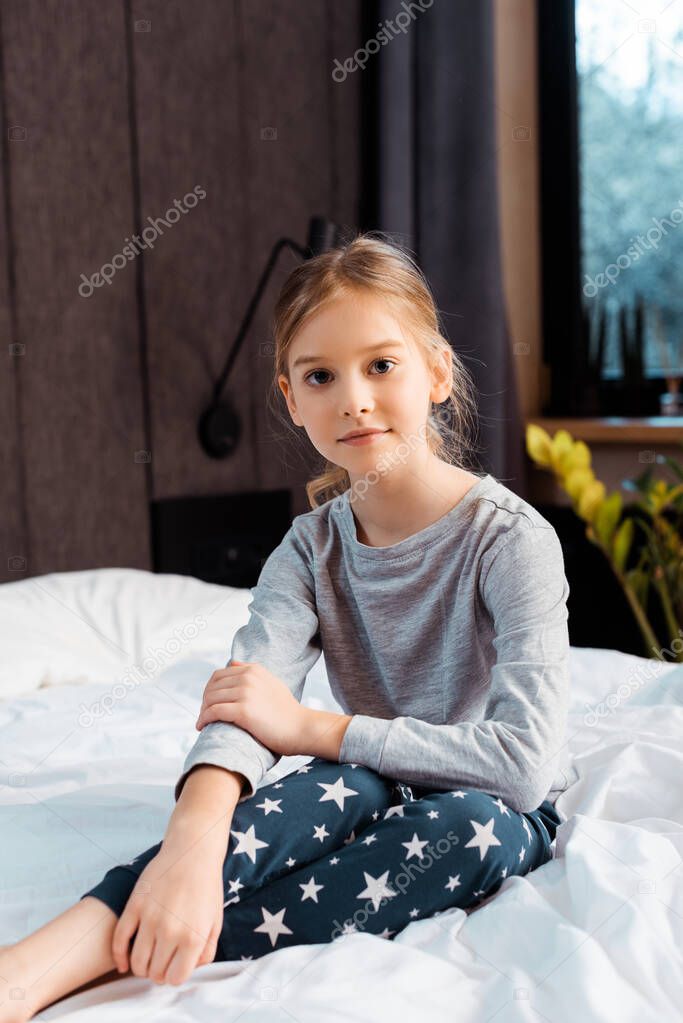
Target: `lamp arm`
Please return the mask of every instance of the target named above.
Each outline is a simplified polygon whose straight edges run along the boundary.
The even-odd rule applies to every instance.
[[[282,249],[288,247],[305,259],[307,255],[307,250],[292,239],[283,236],[275,243],[251,300],[229,353],[223,369],[214,386],[213,397],[213,404],[218,402],[235,360],[246,336],[263,293]]]

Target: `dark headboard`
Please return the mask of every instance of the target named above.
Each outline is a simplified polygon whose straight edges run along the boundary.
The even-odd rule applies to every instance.
[[[256,583],[264,561],[284,536],[291,522],[291,493],[284,489],[276,491],[175,498],[152,502],[153,571],[190,575],[208,582],[238,587],[253,587]]]

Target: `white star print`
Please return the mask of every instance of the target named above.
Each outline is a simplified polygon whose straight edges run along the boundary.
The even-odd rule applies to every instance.
[[[327,832],[325,824],[318,826],[314,826],[314,838],[319,839],[322,843],[325,837],[329,837],[329,832]]]
[[[428,844],[428,840],[419,840],[417,833],[415,831],[410,842],[401,842],[408,851],[406,858],[410,858],[413,856],[417,856],[421,859],[424,855],[422,851],[422,847]]]
[[[296,860],[290,856],[285,862],[286,867],[287,866],[292,867],[296,864]]]
[[[332,857],[328,862],[332,865],[336,865],[339,861],[340,860],[336,857]]]
[[[427,816],[433,819],[435,819],[439,817],[439,812],[435,810],[432,810],[428,812]]]
[[[477,890],[473,892],[474,896],[478,897],[482,896],[486,894],[486,890]]]
[[[450,889],[448,890],[453,891],[456,887],[461,886],[460,878],[460,874],[458,874],[454,877],[449,875],[448,881],[444,887]]]
[[[245,886],[240,882],[239,877],[235,880],[231,880],[227,883],[229,883],[230,894],[240,891],[238,890]]]
[[[501,846],[501,842],[497,839],[493,833],[494,819],[492,818],[483,826],[478,822],[470,819],[470,823],[475,830],[475,835],[465,846],[465,848],[479,848],[480,854],[480,863],[484,859],[491,845]]]
[[[238,843],[233,851],[233,854],[246,853],[254,864],[255,862],[255,853],[257,848],[263,848],[268,847],[269,843],[258,840],[255,836],[255,828],[253,823],[246,832],[242,832],[231,830],[231,834],[238,837]]]
[[[306,764],[299,768],[296,772],[298,774],[303,774],[307,773],[312,769],[312,765],[310,764]]]
[[[363,872],[366,884],[366,888],[355,897],[360,898],[369,897],[373,903],[373,908],[377,911],[381,901],[385,897],[395,897],[398,893],[392,890],[387,883],[389,872],[387,869],[379,878],[374,878],[364,870]]]
[[[419,910],[416,908],[414,908],[410,911],[409,916],[414,918],[415,917],[419,915]]]
[[[354,763],[350,765],[351,769],[356,769],[359,765]]]
[[[309,898],[318,903],[317,892],[325,887],[316,883],[312,875],[310,879],[306,884],[299,884],[299,886],[303,891],[301,902]]]
[[[279,805],[282,801],[281,799],[275,800],[271,800],[266,796],[264,802],[256,805],[259,808],[263,808],[266,816],[268,816],[270,812],[277,812],[281,813],[283,812]]]
[[[399,804],[394,806],[390,806],[387,810],[384,815],[384,820],[394,815],[404,817],[404,806],[401,804]]]
[[[362,844],[371,845],[374,841],[378,841],[375,834],[371,834],[362,840]]]
[[[510,816],[509,810],[507,806],[503,803],[500,797],[495,801],[495,804],[499,809],[501,813],[505,815]]]
[[[240,958],[245,961],[250,961],[254,958],[252,956],[248,956],[242,955]]]
[[[507,866],[501,871],[501,877],[506,878],[507,876],[508,869]]]
[[[280,782],[273,784],[274,789],[275,788],[279,788],[283,787],[283,784]]]
[[[373,814],[372,815],[372,820],[375,821],[376,821],[379,816],[379,811],[375,810]]]
[[[451,794],[453,798],[465,798],[466,794],[465,792],[459,790],[457,791],[453,791]]]
[[[387,939],[391,936],[390,935],[395,933],[394,931],[390,931],[386,928],[378,935],[377,936],[381,938]]]
[[[524,847],[522,847],[519,854],[519,860],[521,863],[524,859],[525,855],[525,851]]]
[[[532,838],[532,833],[527,820],[524,816],[522,819],[523,826],[525,830],[530,842]]]
[[[357,933],[357,929],[354,923],[350,921],[346,921],[343,928],[342,935]]]
[[[283,918],[286,911],[285,909],[280,910],[277,914],[271,914],[263,905],[261,908],[264,918],[264,922],[255,928],[253,932],[260,932],[267,933],[270,938],[272,947],[275,946],[277,939],[280,934],[290,934],[294,933],[283,923]]]
[[[343,776],[340,776],[334,785],[320,782],[316,783],[325,790],[325,794],[320,798],[319,802],[328,801],[333,800],[341,811],[345,809],[344,804],[345,796],[358,795],[358,791],[345,787]]]

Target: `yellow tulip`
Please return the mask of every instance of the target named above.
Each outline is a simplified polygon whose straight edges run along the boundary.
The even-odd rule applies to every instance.
[[[594,480],[582,490],[578,500],[578,513],[581,518],[588,522],[592,521],[598,509],[605,497],[606,489],[602,481]]]
[[[589,468],[575,468],[564,479],[562,484],[565,490],[574,500],[578,499],[583,491],[591,484],[595,481],[594,472]]]
[[[561,476],[567,476],[574,468],[586,468],[590,467],[591,456],[589,450],[583,441],[578,441],[573,443],[571,447],[561,451],[557,459],[557,470]]]
[[[581,440],[574,442],[573,450],[574,464],[578,466],[587,467],[591,466],[591,452],[585,442]]]
[[[526,442],[527,452],[532,459],[539,465],[546,467],[551,465],[551,449],[552,443],[549,434],[542,428],[534,424],[528,424],[526,432]]]
[[[561,459],[564,454],[571,450],[573,443],[572,437],[566,429],[559,429],[555,434],[552,441],[550,455],[553,468],[557,473],[561,474]]]

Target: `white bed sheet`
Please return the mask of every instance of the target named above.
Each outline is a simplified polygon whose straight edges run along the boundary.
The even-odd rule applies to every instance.
[[[182,987],[160,986],[141,978],[121,979],[61,1001],[39,1017],[81,1023],[146,1019],[152,1021],[311,1020],[413,1020],[417,1014],[444,1021],[521,1020],[683,1020],[683,892],[681,864],[683,849],[683,667],[662,665],[610,650],[571,648],[572,698],[569,737],[578,779],[556,804],[567,820],[558,829],[554,859],[528,876],[507,878],[497,893],[471,913],[456,909],[410,924],[390,942],[361,931],[324,944],[278,948],[254,962],[217,963],[199,968]],[[197,580],[119,569],[53,575],[0,587],[3,650],[14,656],[22,695],[12,688],[12,656],[4,658],[0,685],[0,727],[2,735],[0,945],[14,942],[69,906],[113,864],[127,861],[162,837],[173,803],[173,787],[195,735],[194,719],[209,673],[228,659],[232,632],[246,620],[249,591],[210,586]],[[138,684],[130,684],[132,663],[140,666],[151,645],[166,649],[174,628],[200,614],[208,621],[193,643],[184,642],[166,667],[150,664]],[[309,676],[303,698],[307,705],[336,710],[321,658]],[[310,758],[284,757],[263,781],[275,780]],[[3,610],[12,603],[11,631]],[[31,650],[33,630],[41,637]],[[108,703],[110,712],[93,716]]]

